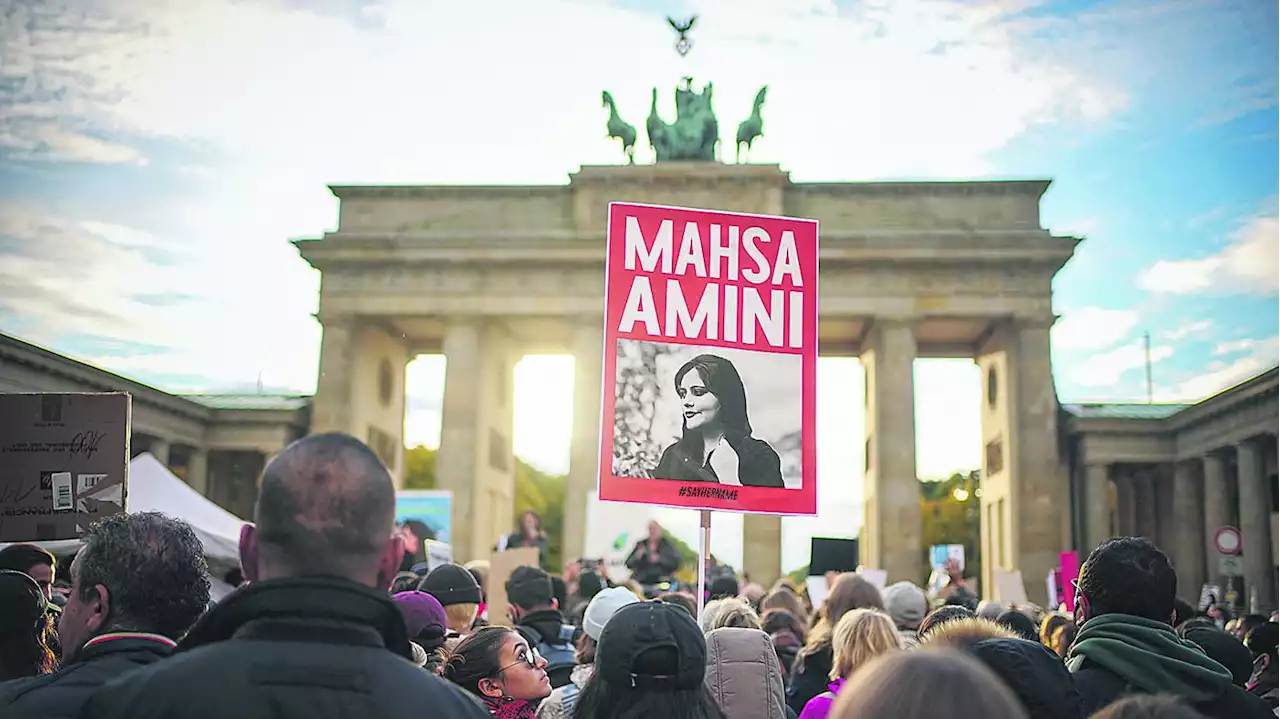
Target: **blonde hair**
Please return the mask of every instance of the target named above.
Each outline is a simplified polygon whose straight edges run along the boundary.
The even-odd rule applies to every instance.
[[[891,618],[879,610],[862,608],[849,611],[837,622],[832,635],[833,658],[830,680],[850,677],[854,671],[871,660],[883,654],[902,649],[901,639]]]
[[[729,627],[736,628],[762,629],[762,622],[757,612],[745,601],[735,598],[727,598],[719,600],[714,600],[705,606],[702,621],[702,629],[705,634],[717,629]]]
[[[447,621],[447,629],[463,634],[470,633],[478,612],[479,605],[474,603],[449,604],[444,607]]]

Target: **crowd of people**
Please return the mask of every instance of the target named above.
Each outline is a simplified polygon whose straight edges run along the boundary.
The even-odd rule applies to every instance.
[[[693,594],[670,590],[655,597],[639,582],[614,587],[594,567],[577,565],[556,576],[539,567],[521,567],[505,579],[506,617],[489,612],[487,564],[443,565],[426,572],[402,572],[405,538],[394,530],[394,486],[385,468],[364,443],[343,434],[319,434],[295,442],[264,469],[254,520],[241,531],[242,586],[214,603],[201,541],[184,521],[155,513],[120,514],[90,525],[61,583],[57,558],[34,545],[15,545],[0,551],[0,719],[435,717],[522,719],[890,719],[970,717],[986,719],[1247,719],[1277,716],[1277,616],[1229,617],[1178,602],[1175,572],[1164,552],[1144,538],[1109,539],[1089,554],[1076,583],[1077,604],[1072,613],[980,603],[956,572],[946,590],[934,596],[906,581],[879,588],[855,572],[831,577],[829,595],[817,606],[784,578],[770,589],[716,576],[703,609]],[[653,531],[632,557],[660,567],[670,562]],[[524,517],[525,540],[537,536],[536,517]]]

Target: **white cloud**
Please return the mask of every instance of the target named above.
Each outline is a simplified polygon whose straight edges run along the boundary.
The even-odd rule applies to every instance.
[[[509,0],[484,4],[386,0],[367,14],[363,26],[270,2],[123,0],[95,19],[89,33],[81,16],[46,8],[16,11],[2,63],[30,74],[6,100],[12,145],[54,122],[90,130],[208,142],[247,161],[316,184],[328,179],[391,181],[422,178],[470,181],[556,178],[579,162],[616,162],[616,143],[603,138],[599,90],[610,88],[629,122],[642,128],[650,87],[658,86],[667,113],[675,79],[686,73],[713,82],[724,136],[746,115],[756,87],[770,84],[765,138],[754,160],[785,159],[796,172],[820,176],[925,174],[966,175],[985,172],[984,156],[1033,126],[1060,121],[1092,122],[1108,117],[1126,102],[1109,77],[1090,76],[1022,41],[1024,22],[1007,4],[930,0],[877,1],[838,15],[828,2],[797,7],[758,2],[751,13],[725,0],[701,4],[694,50],[684,63],[672,52],[670,31],[657,14],[640,14],[601,2]],[[840,136],[822,135],[833,124],[820,118],[836,118]]]
[[[1280,362],[1280,337],[1271,336],[1233,343],[1225,343],[1219,347],[1234,345],[1229,353],[1246,352],[1248,353],[1230,362],[1215,361],[1208,364],[1205,370],[1157,391],[1156,396],[1159,401],[1176,402],[1198,402],[1275,366]]]
[[[1263,295],[1275,294],[1280,283],[1280,223],[1273,207],[1268,214],[1252,218],[1233,233],[1227,246],[1217,253],[1201,257],[1181,260],[1161,260],[1139,273],[1138,285],[1147,291],[1164,294],[1192,294],[1205,293],[1226,294],[1242,292]]]
[[[1159,338],[1171,341],[1176,341],[1203,334],[1211,328],[1212,324],[1211,320],[1198,320],[1183,324],[1172,330],[1159,332]]]
[[[1074,365],[1068,371],[1071,381],[1080,387],[1105,387],[1116,384],[1126,373],[1146,366],[1147,356],[1143,341],[1138,340],[1105,352],[1093,355]],[[1173,356],[1174,348],[1168,345],[1153,345],[1150,352],[1150,361],[1154,365]]]
[[[211,234],[198,234],[190,244],[123,226],[90,219],[79,220],[53,214],[29,203],[0,202],[0,236],[17,244],[0,245],[0,306],[12,316],[35,321],[24,333],[30,341],[60,348],[79,335],[147,345],[149,351],[77,352],[78,358],[127,375],[191,377],[168,385],[168,389],[191,390],[254,385],[260,376],[265,385],[313,391],[320,328],[310,315],[314,310],[318,287],[315,275],[299,262],[287,242],[253,246],[252,252],[214,218],[208,218]]]
[[[1111,347],[1129,337],[1139,322],[1140,314],[1135,310],[1116,309],[1097,307],[1083,307],[1066,313],[1053,327],[1051,333],[1055,348],[1089,350]]]
[[[1215,346],[1213,353],[1214,357],[1218,357],[1226,355],[1237,354],[1251,350],[1266,342],[1267,340],[1247,339],[1234,340],[1222,342]]]

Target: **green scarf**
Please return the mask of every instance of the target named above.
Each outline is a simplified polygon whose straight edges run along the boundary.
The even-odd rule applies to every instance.
[[[1232,678],[1228,670],[1208,656],[1194,643],[1180,639],[1168,624],[1130,615],[1107,614],[1089,619],[1082,627],[1068,655],[1066,668],[1073,673],[1079,671],[1086,660],[1112,672],[1132,686],[1149,693],[1170,693],[1179,695],[1194,703],[1210,700],[1223,694],[1231,684]]]

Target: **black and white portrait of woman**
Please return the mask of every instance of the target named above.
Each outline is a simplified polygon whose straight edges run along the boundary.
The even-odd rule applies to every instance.
[[[800,381],[798,357],[729,349],[684,346],[620,340],[615,428],[615,474],[624,476],[751,487],[800,488]],[[762,420],[764,432],[754,419]]]

